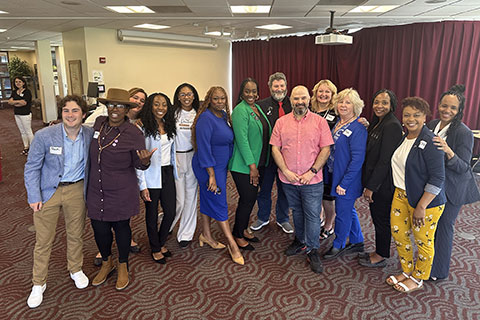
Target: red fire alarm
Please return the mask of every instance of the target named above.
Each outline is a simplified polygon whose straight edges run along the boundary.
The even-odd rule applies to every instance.
[[[106,57],[99,57],[99,63],[104,64],[106,63]]]

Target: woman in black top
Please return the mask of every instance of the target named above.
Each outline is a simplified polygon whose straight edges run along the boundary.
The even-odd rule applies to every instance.
[[[28,155],[29,146],[33,140],[33,133],[31,127],[31,108],[32,96],[30,90],[26,86],[26,82],[24,78],[20,77],[15,77],[14,82],[14,89],[10,98],[7,102],[14,107],[15,120],[18,127],[20,131],[24,147],[22,154]]]
[[[327,122],[331,130],[339,119],[334,110],[334,100],[337,93],[337,88],[329,79],[322,79],[314,87],[312,91],[312,97],[310,110],[324,118]],[[334,203],[335,197],[330,195],[332,186],[324,181],[324,191],[323,195],[321,219],[322,219],[322,226],[320,234],[320,239],[326,239],[335,233],[333,225],[335,218],[335,214]]]
[[[393,195],[393,186],[391,178],[390,169],[391,158],[402,137],[402,127],[399,121],[394,114],[397,103],[397,99],[395,95],[391,90],[383,89],[374,94],[373,107],[374,114],[371,123],[368,129],[368,134],[365,161],[363,166],[362,179],[364,190],[363,196],[369,204],[371,214],[375,230],[375,239],[376,243],[374,252],[361,254],[359,256],[359,264],[369,267],[384,267],[386,264],[386,258],[390,258],[390,243],[391,239],[390,218],[390,212]]]

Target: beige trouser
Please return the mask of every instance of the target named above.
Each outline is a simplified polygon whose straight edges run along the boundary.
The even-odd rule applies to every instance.
[[[34,223],[36,231],[36,241],[34,251],[33,278],[32,281],[34,285],[41,285],[45,284],[47,279],[49,259],[51,254],[52,247],[56,232],[56,227],[61,207],[64,213],[67,243],[67,264],[68,270],[72,273],[78,272],[82,269],[83,261],[83,237],[86,215],[86,208],[84,198],[84,182],[82,181],[77,183],[65,186],[59,186],[54,194],[48,201],[44,203],[42,209],[34,214]]]
[[[191,165],[194,152],[193,151],[186,153],[176,153],[176,166],[177,164],[178,177],[175,181],[176,191],[176,216],[169,231],[172,231],[179,220],[180,222],[177,237],[178,242],[183,241],[191,241],[195,232],[197,220],[197,188],[198,184]]]

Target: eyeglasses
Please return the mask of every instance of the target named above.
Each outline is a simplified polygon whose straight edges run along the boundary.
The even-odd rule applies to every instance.
[[[188,97],[192,97],[193,95],[193,93],[191,92],[187,92],[189,93],[180,93],[179,96],[181,98]]]
[[[109,108],[113,108],[112,109],[116,107],[117,108],[127,108],[127,105],[121,104],[107,103],[107,107]]]

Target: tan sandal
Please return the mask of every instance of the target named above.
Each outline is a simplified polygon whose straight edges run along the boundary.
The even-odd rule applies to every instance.
[[[405,284],[403,282],[399,282],[395,285],[393,287],[396,291],[404,293],[408,293],[421,289],[423,286],[423,280],[418,280],[413,277],[409,277],[409,279],[413,281],[416,285],[415,287],[411,288],[410,288]],[[407,280],[406,278],[404,281]]]
[[[388,285],[393,286],[405,280],[410,278],[410,276],[404,272],[402,272],[402,275],[406,278],[402,280],[398,280],[394,275],[389,276],[385,281]]]

